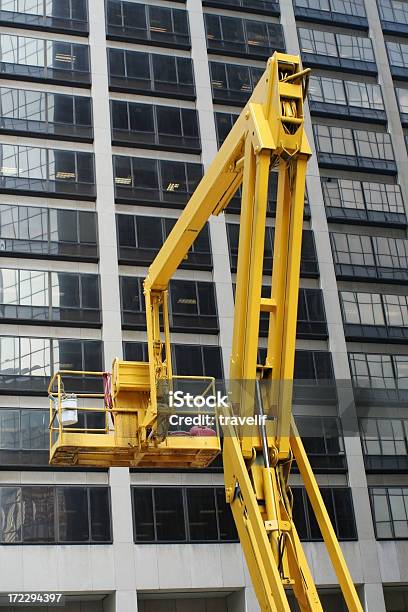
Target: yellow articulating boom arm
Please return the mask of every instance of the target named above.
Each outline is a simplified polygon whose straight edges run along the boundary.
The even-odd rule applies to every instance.
[[[103,409],[75,404],[78,410],[105,412],[105,428],[89,430],[64,425],[65,410],[72,407],[73,396],[66,393],[62,379],[75,373],[57,372],[50,384],[50,461],[56,464],[113,466],[120,465],[155,467],[206,467],[220,451],[219,436],[171,435],[163,408],[168,390],[175,388],[181,378],[189,383],[192,377],[177,377],[172,374],[167,300],[169,281],[211,215],[217,215],[225,209],[241,183],[242,197],[230,380],[239,383],[236,388],[232,384],[231,404],[223,415],[261,416],[259,427],[235,427],[232,420],[224,419],[223,458],[227,501],[230,505],[261,610],[269,612],[290,612],[286,591],[292,589],[301,611],[321,611],[322,607],[293,519],[291,493],[288,481],[292,459],[296,460],[349,611],[362,612],[362,608],[301,441],[295,427],[291,410],[306,168],[311,153],[304,129],[303,102],[305,98],[309,71],[302,69],[299,57],[275,52],[251,97],[150,268],[144,286],[147,319],[148,363],[114,361],[111,390],[107,373],[79,373],[103,377],[104,391],[99,394],[76,393],[75,402],[103,399]],[[271,291],[267,298],[261,297],[269,173],[273,166],[278,169],[278,188]],[[257,364],[260,312],[270,313],[266,363]],[[214,379],[198,377],[193,381],[208,393],[214,390]]]

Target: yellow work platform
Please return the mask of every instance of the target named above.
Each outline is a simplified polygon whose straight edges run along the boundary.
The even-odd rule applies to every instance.
[[[149,408],[150,381],[148,363],[115,360],[112,372],[112,384],[110,384],[110,375],[104,372],[59,371],[53,376],[48,389],[50,400],[50,464],[59,465],[106,467],[116,466],[154,468],[204,468],[211,464],[221,450],[217,419],[213,430],[196,428],[172,431],[168,421],[171,411],[166,405],[159,417],[160,431],[142,427]],[[101,381],[104,391],[99,393],[65,393],[64,380],[69,378],[71,384],[75,377],[93,377]],[[206,390],[213,391],[215,380],[209,377],[173,377],[179,382],[183,380],[202,383]],[[101,427],[88,428],[80,423],[89,414],[100,416]],[[184,411],[182,415],[191,414],[197,416],[197,410],[193,413]]]

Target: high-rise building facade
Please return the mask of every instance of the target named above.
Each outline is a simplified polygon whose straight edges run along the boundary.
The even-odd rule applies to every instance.
[[[408,205],[408,2],[398,0],[105,0],[0,0],[0,593],[56,590],[66,594],[65,609],[71,612],[205,612],[255,612],[258,608],[224,496],[220,464],[203,472],[65,469],[48,467],[48,379],[57,369],[107,370],[115,356],[138,360],[147,356],[141,279],[264,70],[266,60],[276,50],[302,55],[304,65],[313,68],[307,107],[307,130],[314,153],[308,167],[295,376],[306,383],[299,387],[320,404],[319,416],[299,415],[299,423],[324,497],[366,611],[408,611],[408,345],[408,239],[406,234]],[[234,199],[226,213],[210,220],[170,285],[170,311],[175,371],[184,374],[227,375],[232,340],[234,285],[238,247],[239,199]],[[345,610],[313,515],[296,472],[293,476],[296,521],[326,610]],[[276,181],[271,173],[264,285],[272,259]],[[339,381],[340,393],[317,388],[319,380]],[[87,427],[98,426],[91,413],[83,417]],[[85,389],[92,390],[92,380],[84,380]]]

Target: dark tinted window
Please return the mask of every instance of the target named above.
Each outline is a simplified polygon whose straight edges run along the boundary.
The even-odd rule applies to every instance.
[[[193,345],[172,344],[172,361],[173,373],[177,375],[190,376],[210,376],[221,380],[223,376],[222,355],[221,348],[217,346],[203,345],[205,346]],[[139,361],[147,361],[147,344],[140,342],[123,342],[124,358],[128,360]]]
[[[169,315],[170,328],[175,331],[184,331],[195,330],[210,333],[218,333],[218,322],[214,283],[182,280],[171,280],[169,290],[169,296],[170,300]],[[125,327],[135,327],[139,329],[146,329],[145,306],[143,295],[143,278],[121,276],[120,280],[122,313],[122,322]]]
[[[39,0],[32,2],[26,2],[19,0],[0,0],[1,20],[10,25],[16,25],[34,27],[40,30],[53,30],[57,32],[72,31],[79,35],[85,35],[88,30],[88,11],[87,0],[69,0],[46,2]]]
[[[331,65],[338,67],[346,67],[350,69],[358,69],[359,65],[354,62],[363,62],[374,63],[375,59],[371,40],[367,37],[339,34],[331,32],[307,28],[298,28],[298,32],[301,51],[306,54],[313,54],[317,56],[327,56],[331,58],[339,58],[338,62],[330,60]]]
[[[176,219],[154,217],[125,215],[119,214],[117,218],[117,226],[119,261],[123,263],[138,263],[142,265],[149,265],[174,226]],[[179,266],[191,269],[212,269],[212,261],[209,228],[207,223],[195,240],[186,257]]]
[[[60,543],[110,543],[111,539],[110,505],[108,488],[104,487],[54,486],[41,486],[0,487],[0,540],[3,544],[14,543],[32,544],[37,543],[51,544]]]
[[[331,237],[331,243],[336,272],[339,277],[379,278],[385,281],[405,282],[407,278],[406,272],[408,264],[408,242],[402,238],[375,236],[369,236],[353,234],[342,234],[332,232]]]
[[[63,339],[64,340],[28,337],[0,336],[1,357],[0,392],[12,394],[45,394],[52,373],[60,369],[101,371],[103,366],[102,345],[101,341],[91,340]],[[73,382],[67,381],[67,385],[72,386],[71,391],[88,390],[96,389],[95,380],[77,377]]]
[[[259,58],[266,58],[273,54],[276,50],[284,51],[285,47],[282,26],[278,24],[269,23],[265,22],[211,14],[204,14],[207,37],[207,44],[209,52],[227,55],[248,56]]]
[[[132,40],[158,45],[186,48],[190,48],[190,39],[187,12],[184,10],[150,5],[146,5],[120,0],[108,0],[106,5],[107,13],[107,31],[108,37],[113,39]]]
[[[164,203],[168,206],[178,208],[185,205],[193,193],[202,177],[203,171],[202,165],[197,163],[161,160],[134,157],[114,156],[114,172],[116,199],[119,202],[136,202],[141,204],[152,203]]]
[[[21,36],[17,36],[3,33],[0,37],[0,61],[2,62],[4,71],[11,77],[18,78],[26,75],[28,67],[31,80],[61,81],[75,81],[76,85],[83,86],[90,86],[89,67],[89,49],[88,45]]]
[[[369,489],[373,518],[375,526],[376,536],[377,540],[408,539],[408,488],[404,487],[372,487]]]
[[[192,60],[189,58],[172,56],[171,54],[162,55],[133,51],[127,51],[116,49],[108,49],[110,84],[110,89],[121,91],[136,91],[148,94],[153,93],[160,95],[172,97],[176,94],[179,98],[190,99],[195,99],[195,92]]]
[[[355,523],[351,493],[350,489],[342,487],[319,487],[334,529],[339,540],[353,540],[357,538],[357,532]],[[298,487],[293,487],[294,503],[293,509],[294,521],[301,539],[309,541],[319,541],[323,540],[322,536],[310,503],[307,497],[305,489]]]
[[[0,129],[18,132],[33,132],[40,136],[52,135],[57,138],[62,137],[68,140],[92,140],[93,135],[92,126],[92,107],[91,98],[24,89],[15,89],[8,87],[0,87],[0,112],[1,118]]]
[[[80,324],[100,324],[100,318],[99,279],[97,275],[86,275],[56,272],[51,273],[42,271],[0,268],[0,279],[3,289],[0,293],[0,319],[26,319],[31,322],[37,320],[50,320],[60,323],[78,322]]]
[[[225,501],[225,489],[210,487],[189,487],[185,488],[167,487],[157,487],[152,489],[144,487],[132,487],[133,503],[134,533],[135,543],[152,542],[174,542],[237,541],[237,535],[231,512]]]
[[[156,148],[174,150],[200,150],[200,142],[197,111],[193,109],[184,109],[112,100],[111,105],[112,129],[112,139],[114,143],[125,145],[133,145],[134,143],[151,148]]]
[[[0,189],[7,192],[47,193],[61,197],[61,195],[70,198],[74,196],[79,199],[95,199],[96,194],[94,170],[94,156],[90,153],[14,145],[8,145],[2,144],[0,148],[0,156],[3,164],[0,170]]]

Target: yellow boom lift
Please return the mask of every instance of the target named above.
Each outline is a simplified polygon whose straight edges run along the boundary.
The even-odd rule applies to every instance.
[[[275,52],[262,78],[151,266],[144,284],[149,362],[114,361],[110,389],[110,375],[99,372],[57,372],[50,383],[50,463],[60,465],[194,468],[208,466],[219,453],[221,446],[217,427],[216,436],[171,435],[163,408],[169,391],[184,382],[201,385],[203,393],[214,393],[214,380],[208,377],[179,377],[172,374],[168,305],[168,283],[210,216],[223,212],[238,188],[242,185],[242,198],[236,287],[233,344],[230,366],[230,380],[253,384],[253,391],[233,392],[230,408],[221,408],[225,417],[237,412],[242,416],[270,414],[273,406],[274,419],[259,419],[259,428],[235,427],[231,418],[224,427],[223,460],[227,501],[230,505],[261,610],[271,612],[290,612],[286,591],[292,589],[301,611],[322,611],[318,593],[293,521],[291,492],[288,481],[292,459],[296,461],[349,610],[355,612],[362,608],[303,446],[293,422],[291,382],[293,378],[306,168],[311,152],[304,129],[304,106],[309,70],[303,70],[299,57]],[[269,174],[272,166],[278,166],[278,187],[271,292],[268,298],[261,297]],[[78,393],[72,397],[64,391],[64,380],[74,376],[101,376],[105,385],[105,393]],[[78,410],[104,412],[106,426],[100,430],[73,427],[68,415],[73,407]],[[257,364],[260,312],[269,312],[269,330],[265,363]],[[103,399],[103,407],[92,407],[99,398]]]

